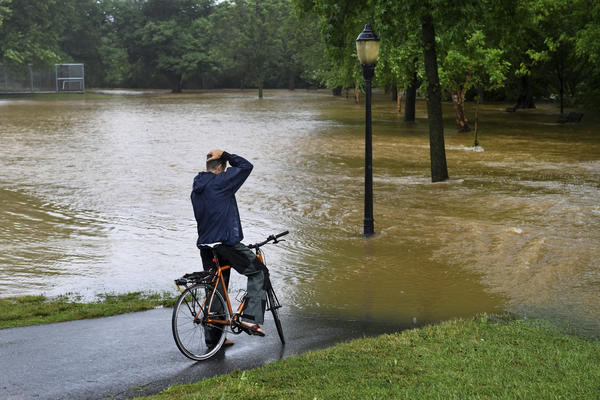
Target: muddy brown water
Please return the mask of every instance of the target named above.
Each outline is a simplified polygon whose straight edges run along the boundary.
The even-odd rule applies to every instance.
[[[388,97],[377,92],[373,111],[374,155],[375,238],[360,238],[363,220],[364,106],[322,91],[268,91],[262,101],[251,91],[175,95],[165,94],[116,95],[94,99],[75,96],[57,100],[0,99],[0,296],[76,293],[86,297],[108,292],[173,290],[172,279],[201,267],[195,244],[195,226],[189,196],[193,176],[202,169],[205,152],[216,147],[247,157],[256,168],[237,196],[247,243],[261,240],[265,235],[289,229],[287,241],[265,250],[283,304],[304,312],[353,319],[386,320],[402,324],[431,322],[483,312],[508,311],[567,320],[584,333],[600,334],[600,120],[587,114],[581,124],[558,124],[555,106],[540,104],[537,109],[506,114],[504,105],[482,105],[480,128],[481,153],[472,151],[472,135],[455,133],[450,105],[445,105],[447,157],[451,181],[431,184],[425,104],[418,103],[416,124],[405,124]]]

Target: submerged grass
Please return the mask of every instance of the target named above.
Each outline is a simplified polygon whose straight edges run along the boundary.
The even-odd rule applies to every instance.
[[[148,399],[288,399],[484,399],[600,399],[600,343],[560,332],[557,328],[540,321],[482,316],[469,320],[456,320],[395,334],[357,340],[273,363],[255,370],[239,371],[187,385],[172,387]]]
[[[80,93],[32,93],[25,92],[21,93],[12,93],[8,94],[6,93],[0,94],[0,100],[40,100],[44,101],[65,100],[82,100],[110,98],[111,94],[96,93],[92,92]]]
[[[158,306],[173,306],[175,299],[172,295],[165,293],[161,294],[153,293],[134,292],[125,294],[100,294],[95,302],[82,302],[80,297],[76,296],[65,295],[54,298],[48,298],[44,296],[26,296],[6,298],[0,298],[0,329],[57,322],[90,318],[95,318],[151,309]]]

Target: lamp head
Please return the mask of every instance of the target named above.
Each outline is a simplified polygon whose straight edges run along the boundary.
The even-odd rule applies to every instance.
[[[371,24],[366,24],[363,31],[359,35],[356,40],[356,45],[358,57],[361,64],[366,65],[375,65],[377,61],[380,45],[380,40],[372,29]]]

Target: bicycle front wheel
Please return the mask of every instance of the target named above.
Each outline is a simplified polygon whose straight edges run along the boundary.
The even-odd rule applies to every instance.
[[[197,284],[185,290],[178,299],[173,309],[172,322],[173,337],[179,350],[188,358],[199,361],[207,359],[217,353],[225,341],[227,324],[230,320],[229,310],[221,294],[208,284]]]
[[[285,340],[281,322],[279,316],[278,310],[281,306],[278,301],[271,287],[267,292],[268,301],[270,310],[271,310],[278,334],[282,344],[285,344]]]

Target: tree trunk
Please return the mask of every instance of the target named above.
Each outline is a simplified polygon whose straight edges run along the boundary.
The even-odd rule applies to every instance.
[[[533,96],[533,91],[530,82],[529,76],[525,75],[521,79],[521,86],[520,93],[517,100],[517,104],[514,106],[513,111],[516,111],[516,109],[521,108],[525,109],[536,108],[534,103]]]
[[[564,81],[561,76],[560,83],[560,111],[561,117],[564,113]]]
[[[417,89],[415,80],[406,90],[405,109],[404,122],[415,122],[416,95],[416,91]]]
[[[433,182],[449,180],[445,151],[441,97],[441,89],[439,81],[437,59],[435,45],[435,33],[433,23],[432,15],[425,15],[421,17],[425,70],[427,81],[427,104],[430,141],[431,177]]]
[[[400,89],[396,86],[397,98],[396,96],[397,108],[398,112],[401,113],[402,107],[402,90]]]
[[[457,128],[458,132],[469,132],[470,130],[465,112],[464,106],[465,100],[465,89],[457,89],[452,92],[452,99],[455,112],[456,116],[456,120]]]
[[[288,73],[289,73],[288,80],[288,89],[291,90],[295,90],[295,78],[296,74],[295,69],[291,68]]]
[[[479,88],[479,94],[478,94],[475,108],[474,127],[474,147],[476,147],[479,145],[478,140],[478,112],[481,99],[483,90],[481,89],[483,88]]]
[[[406,93],[405,105],[405,109],[404,122],[415,122],[416,93],[416,88],[413,84],[407,88]]]
[[[173,73],[168,76],[168,78],[171,82],[172,89],[172,93],[180,93],[182,92],[183,80],[183,74],[181,74]]]
[[[356,104],[360,104],[360,100],[361,94],[359,89],[357,85],[355,88],[355,102]]]
[[[397,102],[398,100],[398,89],[396,84],[394,82],[391,87],[392,99],[393,102]]]
[[[414,122],[415,120],[416,96],[417,90],[421,83],[415,70],[412,76],[411,82],[406,92],[405,111],[404,122]],[[417,60],[413,61],[416,65]]]
[[[564,69],[562,67],[562,59],[560,59],[559,61],[558,59],[556,66],[558,79],[559,81],[559,86],[560,108],[560,113],[562,117],[564,113],[564,77],[563,73]]]
[[[258,98],[261,99],[263,98],[263,94],[264,80],[261,76],[258,80]]]

